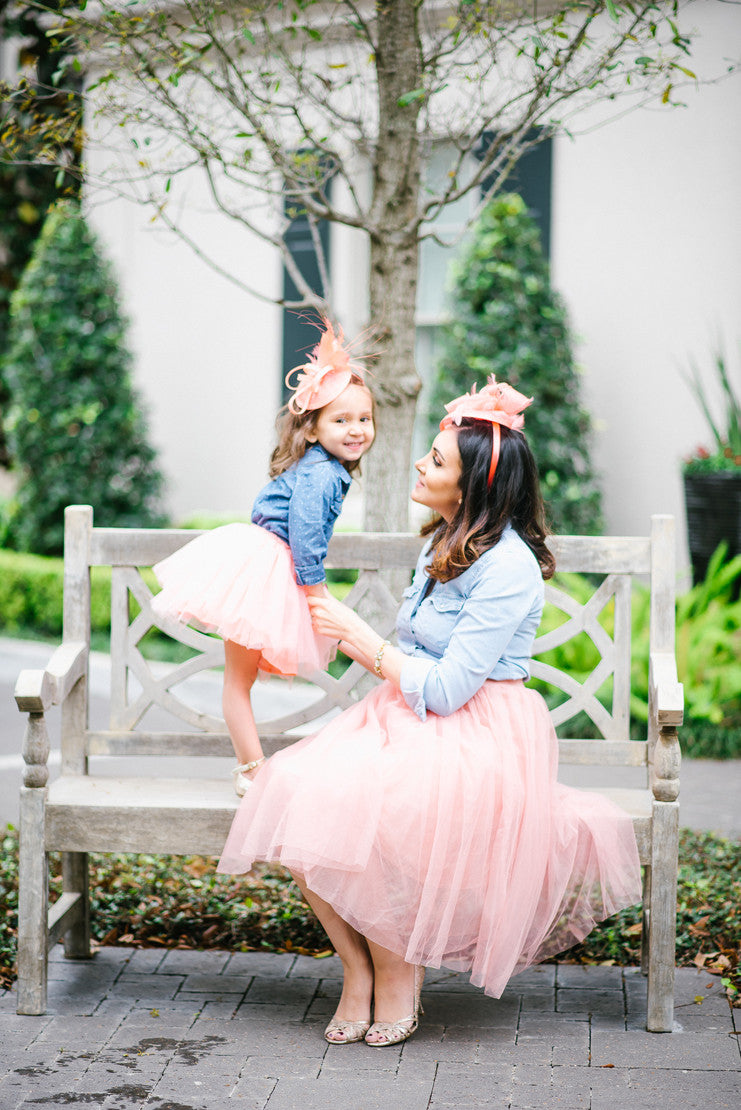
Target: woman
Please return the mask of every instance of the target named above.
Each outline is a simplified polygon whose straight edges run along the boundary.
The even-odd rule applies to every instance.
[[[528,399],[492,379],[487,387],[452,401],[429,453],[415,465],[420,476],[411,497],[437,514],[397,620],[398,648],[387,643],[354,612],[332,598],[310,599],[315,631],[341,641],[341,648],[385,681],[315,735],[274,756],[261,770],[235,818],[219,868],[241,874],[259,858],[288,866],[343,962],[344,982],[338,1009],[324,1035],[332,1043],[398,1044],[417,1029],[421,976],[425,965],[471,971],[471,982],[498,997],[512,975],[583,938],[596,922],[641,898],[639,865],[631,819],[605,799],[556,784],[557,743],[543,698],[523,685],[543,604],[543,579],[552,576],[555,564],[547,547],[536,467],[522,430]]]

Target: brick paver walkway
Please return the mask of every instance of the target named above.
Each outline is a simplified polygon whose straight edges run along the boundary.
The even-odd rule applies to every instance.
[[[246,1110],[457,1110],[482,1107],[524,1110],[738,1110],[741,1105],[740,1011],[730,1010],[718,978],[694,969],[677,970],[677,1031],[663,1035],[645,1033],[645,981],[636,969],[542,965],[514,979],[500,1000],[489,999],[454,973],[428,971],[423,996],[425,1012],[419,1032],[399,1048],[327,1045],[321,1033],[339,997],[338,960],[253,953],[101,949],[93,961],[65,961],[58,946],[52,954],[49,1011],[44,1017],[16,1016],[13,991],[0,998],[0,1109],[92,1107],[109,1110],[219,1110],[238,1105]]]

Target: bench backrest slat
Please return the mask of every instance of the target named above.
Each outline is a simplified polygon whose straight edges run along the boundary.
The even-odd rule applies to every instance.
[[[202,670],[211,670],[224,664],[221,640],[173,623],[156,620],[151,609],[152,593],[141,572],[199,534],[193,530],[92,528],[92,512],[83,506],[67,510],[68,545],[65,563],[65,637],[74,628],[76,638],[89,639],[89,606],[86,583],[90,566],[112,566],[111,629],[111,710],[108,730],[87,731],[84,750],[63,739],[63,770],[79,770],[88,755],[228,755],[232,748],[218,709],[196,708],[186,686]],[[561,702],[551,710],[554,723],[564,724],[583,711],[593,722],[600,738],[561,740],[561,761],[635,766],[647,763],[647,744],[629,740],[631,624],[631,589],[635,576],[650,577],[652,593],[652,643],[663,647],[673,624],[674,591],[672,518],[653,518],[651,537],[558,536],[550,539],[559,572],[600,576],[589,597],[582,584],[579,601],[563,590],[562,581],[546,585],[547,602],[563,611],[563,623],[538,637],[532,674],[562,693]],[[417,534],[338,533],[332,538],[326,566],[360,571],[346,601],[360,612],[371,613],[374,626],[385,636],[393,629],[397,603],[384,579],[383,570],[411,572],[423,542]],[[340,678],[320,674],[303,701],[259,724],[269,752],[314,729],[316,720],[347,706],[368,686],[369,678],[359,664],[352,664]],[[548,651],[578,636],[590,639],[597,662],[588,675],[564,673],[549,665]],[[152,625],[189,647],[194,656],[181,664],[157,664],[143,658],[138,643]],[[150,731],[145,722],[151,706],[169,712],[178,731]],[[73,701],[67,712],[79,716],[82,708]],[[80,637],[83,617],[88,627]]]

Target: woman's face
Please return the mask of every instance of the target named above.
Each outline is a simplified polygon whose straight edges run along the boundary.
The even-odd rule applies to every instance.
[[[459,484],[461,475],[461,461],[458,445],[458,431],[451,428],[447,428],[438,433],[427,455],[417,461],[414,466],[420,475],[411,493],[412,500],[428,507],[448,521],[452,520],[461,502],[461,492]]]

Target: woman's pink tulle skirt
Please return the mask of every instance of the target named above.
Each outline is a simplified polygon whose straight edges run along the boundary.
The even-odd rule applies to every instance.
[[[296,583],[294,565],[290,549],[280,538],[255,524],[233,523],[202,534],[152,568],[163,588],[153,601],[152,608],[157,615],[196,627],[261,652],[260,668],[264,671],[290,676],[311,674],[326,668],[336,651],[336,643],[314,633],[304,591]]]
[[[277,861],[304,877],[307,884],[363,935],[400,955],[409,963],[471,971],[471,982],[498,997],[512,975],[582,940],[599,921],[641,898],[640,868],[631,819],[606,798],[557,784],[557,741],[543,699],[518,681],[489,681],[465,706],[447,718],[430,714],[423,724],[387,681],[314,735],[273,756],[261,770],[237,811],[218,870],[243,874],[256,861]]]

